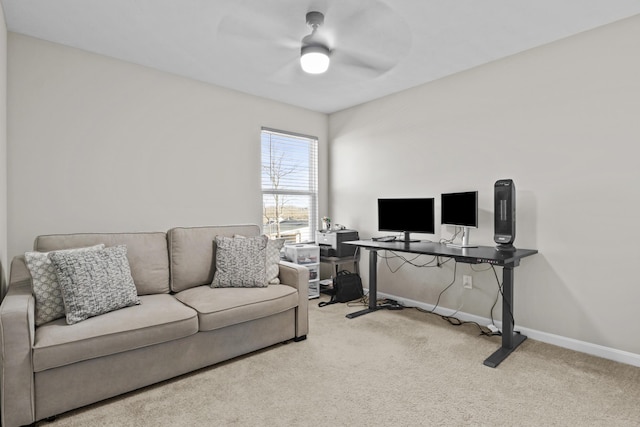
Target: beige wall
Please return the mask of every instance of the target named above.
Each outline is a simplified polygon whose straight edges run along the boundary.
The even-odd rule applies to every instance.
[[[320,210],[326,209],[326,173],[328,116],[164,73],[128,63],[16,34],[9,33],[9,171],[9,254],[13,256],[31,248],[35,235],[46,233],[165,230],[169,227],[261,222],[260,155],[260,126],[318,136],[320,144]]]
[[[639,205],[637,153],[640,88],[640,17],[636,17],[335,114],[330,117],[12,33],[8,34],[8,139],[0,133],[0,165],[8,164],[8,185],[0,185],[0,230],[10,234],[0,241],[0,263],[30,248],[36,234],[84,231],[162,230],[178,225],[260,222],[259,157],[258,142],[261,125],[320,137],[321,215],[330,206],[332,220],[360,230],[362,238],[380,234],[376,229],[376,198],[435,196],[448,191],[480,190],[480,229],[472,231],[472,242],[493,246],[493,183],[500,178],[514,178],[517,187],[518,231],[516,246],[540,249],[540,255],[524,260],[516,272],[515,320],[522,327],[640,355],[639,325],[634,321],[640,286],[634,267],[640,233],[635,225]],[[451,264],[428,270],[406,266],[393,275],[381,261],[379,274],[381,291],[432,305],[452,274]],[[463,290],[457,284],[442,297],[441,305],[487,318],[498,289],[492,272],[459,264],[457,274],[474,276],[474,290]],[[367,284],[367,259],[363,256],[361,270]],[[434,239],[451,235],[445,228],[435,236],[421,236]]]
[[[0,298],[4,295],[6,284],[6,278],[9,269],[8,264],[7,212],[7,117],[6,113],[7,95],[7,29],[2,5],[0,5]]]
[[[636,320],[640,295],[640,279],[636,269],[639,256],[640,171],[637,154],[640,137],[640,16],[619,22],[391,96],[330,115],[330,177],[332,220],[360,230],[361,237],[385,234],[377,231],[376,201],[378,197],[436,197],[437,225],[440,192],[480,190],[480,227],[471,234],[472,243],[493,245],[493,185],[498,178],[514,178],[517,190],[517,247],[538,249],[541,253],[524,261],[516,271],[515,316],[519,326],[640,355],[640,323]],[[434,305],[439,293],[452,278],[452,262],[440,269],[405,266],[393,275],[383,261],[379,265],[379,291]],[[490,269],[458,265],[458,282],[441,299],[443,306],[488,318],[498,287]],[[475,289],[463,290],[459,284],[463,273],[473,275]],[[450,236],[450,231],[438,227],[436,236],[422,235],[425,240]],[[367,281],[367,257],[363,257],[361,270]]]

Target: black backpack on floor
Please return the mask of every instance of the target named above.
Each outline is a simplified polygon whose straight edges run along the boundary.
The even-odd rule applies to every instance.
[[[340,270],[333,280],[333,287],[331,299],[328,302],[324,301],[317,304],[321,307],[331,304],[339,303],[343,303],[363,298],[364,294],[360,276],[347,270]]]

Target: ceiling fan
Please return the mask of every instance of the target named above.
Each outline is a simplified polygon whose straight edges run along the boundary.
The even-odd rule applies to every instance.
[[[314,74],[326,73],[323,78],[315,81],[320,84],[355,82],[378,77],[395,67],[408,52],[412,42],[412,36],[406,21],[381,0],[354,0],[336,3],[313,1],[314,6],[304,1],[285,3],[280,0],[238,0],[233,3],[234,7],[219,22],[217,33],[221,41],[220,48],[230,53],[224,59],[228,61],[237,61],[257,69],[261,69],[270,80],[279,84],[287,84]],[[301,14],[311,31],[301,38],[299,24]]]

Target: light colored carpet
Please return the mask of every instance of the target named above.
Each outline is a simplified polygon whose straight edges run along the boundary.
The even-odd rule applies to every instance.
[[[306,341],[280,345],[172,380],[59,416],[56,421],[37,423],[41,426],[203,426],[494,426],[640,426],[640,369],[533,341],[528,339],[496,369],[484,366],[482,361],[500,346],[500,337],[481,337],[474,326],[452,326],[438,317],[409,309],[401,311],[381,311],[351,320],[343,316],[359,308],[338,304],[319,308],[315,299],[310,304],[310,332]]]

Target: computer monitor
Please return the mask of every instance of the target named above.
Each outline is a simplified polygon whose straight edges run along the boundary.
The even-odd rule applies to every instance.
[[[446,225],[450,225],[462,227],[463,235],[461,244],[450,244],[450,246],[460,247],[464,248],[477,246],[469,244],[469,229],[478,227],[478,191],[467,191],[469,192],[445,193],[441,194],[441,224]]]
[[[383,199],[378,199],[378,230],[383,231],[400,232],[404,233],[404,238],[398,240],[407,242],[419,240],[410,240],[410,233],[418,233],[435,234],[434,205],[434,198],[385,198]]]

